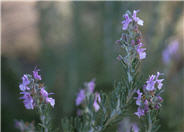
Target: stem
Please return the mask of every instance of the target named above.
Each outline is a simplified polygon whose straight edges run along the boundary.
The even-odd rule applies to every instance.
[[[104,130],[111,122],[112,121],[119,115],[117,114],[114,115],[114,116],[107,120],[107,121],[104,126]]]
[[[41,130],[44,132],[48,132],[49,128],[47,127],[49,127],[48,123],[49,125],[48,120],[48,114],[44,112],[42,108],[39,108],[39,111],[41,123],[40,125],[43,129]]]
[[[149,115],[148,122],[148,128],[147,132],[151,132],[152,128],[152,121],[150,115],[150,111],[149,113],[148,117]]]

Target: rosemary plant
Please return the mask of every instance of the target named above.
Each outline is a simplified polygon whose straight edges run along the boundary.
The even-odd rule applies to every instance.
[[[23,94],[23,96],[19,98],[24,100],[23,102],[26,109],[31,110],[35,109],[38,113],[40,115],[40,119],[41,123],[39,123],[40,128],[39,131],[44,132],[49,132],[53,129],[51,129],[50,120],[50,111],[52,106],[53,108],[55,104],[55,100],[52,98],[47,96],[54,93],[48,93],[45,89],[44,85],[40,82],[42,78],[40,77],[42,76],[38,75],[39,69],[35,68],[35,69],[33,72],[33,76],[29,74],[24,74],[24,76],[22,78],[22,84],[19,85],[20,90],[21,90],[20,94]],[[22,131],[33,131],[32,128],[34,127],[28,127],[31,128],[27,130],[27,129],[28,128],[24,127],[23,128],[27,128]],[[16,124],[23,124],[22,120],[21,122],[16,121]],[[19,128],[20,125],[15,125]],[[27,125],[23,125],[21,126],[25,126]],[[21,128],[20,129],[21,131]]]
[[[162,74],[158,72],[156,75],[151,75],[148,79],[144,85],[144,83],[141,76],[139,67],[143,60],[146,59],[146,48],[143,48],[142,37],[139,27],[143,25],[144,21],[137,17],[138,10],[134,10],[132,14],[129,10],[123,15],[122,28],[122,34],[120,39],[116,41],[117,46],[119,46],[121,52],[116,59],[121,63],[122,67],[122,76],[121,80],[114,83],[114,88],[110,93],[98,92],[95,91],[95,79],[91,80],[90,82],[84,83],[84,88],[80,90],[76,98],[77,116],[62,119],[61,123],[63,132],[105,132],[107,129],[123,120],[124,117],[133,116],[141,121],[141,126],[137,127],[137,125],[133,124],[130,131],[137,132],[139,131],[144,132],[156,132],[159,127],[158,123],[157,125],[158,119],[159,110],[163,101],[160,95],[163,91],[162,86],[163,79],[158,79]],[[55,104],[55,100],[49,97],[50,94],[46,91],[44,86],[40,83],[41,77],[38,73],[38,69],[33,70],[33,75],[26,74],[22,77],[23,82],[20,86],[21,94],[25,95],[20,99],[24,99],[24,104],[27,109],[36,109],[40,115],[41,124],[40,122],[41,127],[39,130],[44,132],[48,132],[52,131],[50,127],[50,119],[49,112],[54,105]],[[138,107],[136,112],[130,113],[129,111],[132,107],[130,106],[135,105]]]

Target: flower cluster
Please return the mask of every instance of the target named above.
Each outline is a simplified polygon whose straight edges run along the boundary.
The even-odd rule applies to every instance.
[[[21,90],[20,94],[23,94],[23,96],[19,98],[24,100],[23,102],[26,109],[33,109],[38,106],[42,104],[50,104],[53,108],[55,104],[55,100],[52,98],[51,98],[47,96],[53,93],[48,93],[45,89],[45,88],[42,83],[38,82],[41,80],[41,76],[39,74],[38,76],[39,69],[35,68],[35,70],[33,72],[33,76],[29,74],[24,74],[22,78],[22,82],[19,86],[20,90]]]
[[[144,21],[142,20],[138,17],[135,15],[140,11],[138,10],[134,10],[133,13],[133,15],[129,17],[129,13],[126,13],[122,16],[126,19],[123,21],[122,22],[122,26],[123,24],[122,29],[123,30],[127,30],[128,27],[130,22],[134,21],[135,22],[139,25],[143,26]]]
[[[139,88],[137,91],[137,95],[138,95],[136,98],[136,104],[138,107],[137,112],[134,113],[137,115],[140,119],[140,117],[145,115],[148,112],[153,109],[156,110],[158,110],[160,107],[163,100],[161,96],[160,98],[161,89],[163,85],[162,81],[165,79],[158,79],[161,74],[158,72],[157,71],[157,75],[151,75],[147,81],[146,82],[146,83],[143,88],[143,92],[141,92]]]
[[[94,101],[93,106],[96,112],[100,109],[99,103],[101,102],[101,98],[99,93],[97,92],[94,93],[95,85],[95,81],[94,79],[89,82],[84,84],[85,88],[86,89],[81,89],[79,92],[75,101],[76,101],[76,106],[78,106],[82,104],[85,104],[85,99],[89,98],[92,94],[94,97]],[[78,115],[80,115],[82,111],[79,109],[78,111]]]
[[[123,15],[124,20],[122,22],[122,30],[126,32],[124,34],[123,32],[121,39],[117,41],[119,43],[125,45],[122,47],[127,47],[129,54],[131,49],[132,50],[136,51],[138,55],[140,60],[145,59],[146,57],[146,53],[145,50],[147,49],[142,47],[144,46],[143,43],[140,41],[142,40],[141,38],[142,34],[141,33],[138,29],[138,25],[143,26],[143,20],[142,20],[138,17],[137,16],[137,12],[138,14],[139,10],[135,10],[134,9],[133,14],[131,12],[127,11],[128,12]],[[122,60],[123,58],[120,56],[117,57],[118,60]]]

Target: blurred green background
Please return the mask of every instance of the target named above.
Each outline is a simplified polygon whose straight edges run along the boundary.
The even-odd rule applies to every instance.
[[[54,126],[60,126],[62,117],[76,115],[75,99],[79,88],[82,88],[84,82],[96,77],[96,88],[99,92],[101,90],[108,92],[112,90],[114,80],[120,80],[121,76],[120,64],[116,60],[118,48],[116,46],[115,41],[121,37],[121,23],[123,13],[127,10],[133,11],[135,9],[140,9],[139,17],[144,20],[144,25],[141,29],[144,39],[144,43],[147,50],[147,57],[142,64],[141,69],[146,79],[150,74],[154,74],[158,71],[165,73],[165,81],[164,105],[161,111],[160,120],[161,127],[160,132],[184,132],[184,126],[184,53],[184,2],[107,2],[2,2],[2,29],[1,78],[1,126],[3,132],[13,132],[17,130],[14,127],[14,119],[39,122],[39,118],[37,114],[30,110],[26,110],[21,100],[19,100],[20,95],[19,86],[23,73],[31,73],[36,65],[41,69],[41,74],[44,82],[47,87],[48,91],[56,93],[53,97],[56,99],[56,104],[53,112]],[[169,64],[164,64],[162,58],[162,52],[173,39],[179,40],[179,48],[177,52],[179,57],[171,60]]]

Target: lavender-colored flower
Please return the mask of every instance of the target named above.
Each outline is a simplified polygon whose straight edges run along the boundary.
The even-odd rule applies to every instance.
[[[159,96],[157,96],[158,101],[161,102],[163,101],[163,98]]]
[[[164,83],[162,83],[164,79],[159,79],[157,78],[161,75],[158,71],[156,77],[155,75],[151,75],[149,79],[146,83],[147,83],[146,86],[146,90],[151,91],[155,90],[155,85],[157,82],[158,86],[157,86],[159,90],[162,88],[163,84]]]
[[[43,88],[41,88],[40,92],[42,97],[46,98],[47,96],[48,98],[48,92]]]
[[[127,13],[124,15],[125,20],[123,22],[122,20],[123,27],[122,25],[122,30],[126,30],[127,29],[130,22],[132,22],[132,20]]]
[[[158,86],[159,91],[162,87],[163,85],[162,81],[165,79],[159,79],[161,80],[157,80]]]
[[[49,94],[48,93],[44,88],[41,88],[40,92],[42,97],[45,99],[46,103],[50,103],[50,104],[53,108],[55,104],[55,99],[51,98],[48,97]]]
[[[31,84],[30,83],[30,81],[27,75],[25,74],[22,78],[22,84],[19,85],[19,87],[21,91],[30,90],[30,89],[27,85]]]
[[[95,100],[93,104],[93,106],[96,112],[100,109],[100,107],[96,100]]]
[[[155,90],[155,82],[156,84],[155,78],[156,76],[155,75],[151,75],[148,81],[146,81],[147,85],[146,84],[146,89],[147,91],[151,91]]]
[[[136,42],[137,45],[141,43],[141,39],[137,39]]]
[[[149,103],[147,99],[146,99],[144,103],[144,111],[147,112],[148,112],[149,108]]]
[[[140,117],[145,115],[145,113],[144,109],[143,109],[139,107],[138,106],[137,112],[133,113],[136,115],[140,118]]]
[[[78,106],[82,103],[85,98],[85,90],[83,89],[81,89],[77,96],[76,101],[76,105]]]
[[[38,75],[38,72],[41,70],[36,68],[35,69],[33,72],[33,75],[36,80],[41,80],[41,75]]]
[[[146,48],[142,48],[143,44],[141,42],[139,45],[138,43],[137,50],[136,48],[138,55],[139,53],[139,59],[141,60],[146,58],[146,51],[145,53]]]
[[[50,104],[53,108],[55,104],[55,99],[47,97],[46,100],[47,103],[51,103]]]
[[[94,93],[93,92],[95,88],[95,80],[93,80],[88,83],[87,84],[87,88],[90,93]]]
[[[162,88],[163,84],[164,83],[162,83],[164,79],[158,79],[160,75],[160,74],[161,73],[157,72],[156,82],[158,83],[158,89],[160,90]]]
[[[20,99],[24,99],[24,101],[23,102],[26,109],[34,109],[34,102],[33,104],[34,101],[30,93],[28,92],[22,92],[19,94],[24,94],[22,98],[21,96]]]
[[[137,22],[137,24],[143,26],[144,21],[142,20],[138,17],[135,15],[140,11],[138,10],[134,10],[133,12],[133,16],[132,17],[135,22]]]
[[[94,108],[96,112],[100,109],[100,107],[98,103],[99,103],[101,102],[101,98],[99,93],[95,93],[95,99],[93,105]]]
[[[135,132],[139,132],[139,129],[136,123],[133,123],[132,126],[132,131]]]
[[[137,91],[138,97],[136,97],[137,101],[136,99],[136,104],[138,107],[137,112],[134,113],[137,115],[140,119],[140,117],[145,115],[149,110],[152,110],[148,107],[151,106],[156,110],[160,109],[161,103],[163,100],[160,96],[160,92],[156,92],[161,89],[163,84],[162,85],[162,81],[165,79],[158,79],[160,75],[162,75],[161,73],[157,72],[157,75],[151,75],[147,81],[146,80],[146,84],[143,87],[143,93],[141,93],[139,89]]]
[[[157,111],[160,107],[157,103],[154,108],[155,108]]]
[[[137,91],[138,97],[136,97],[137,101],[136,99],[136,105],[140,106],[141,104],[141,102],[142,94],[139,89]]]
[[[45,103],[50,103],[50,104],[53,108],[55,104],[55,100],[52,98],[48,97],[48,96],[53,93],[49,93],[43,88],[45,87],[41,88],[39,87],[41,86],[39,82],[35,81],[34,80],[34,79],[39,80],[41,80],[41,76],[39,74],[38,76],[38,71],[40,71],[40,70],[35,68],[35,70],[33,72],[33,78],[32,76],[28,74],[23,76],[22,79],[22,84],[19,85],[21,91],[23,91],[19,93],[24,95],[23,96],[19,98],[25,100],[23,101],[24,105],[26,108],[27,109],[34,109],[34,107],[38,107],[42,101]],[[29,88],[28,86],[29,84]],[[41,98],[41,102],[40,100]]]

